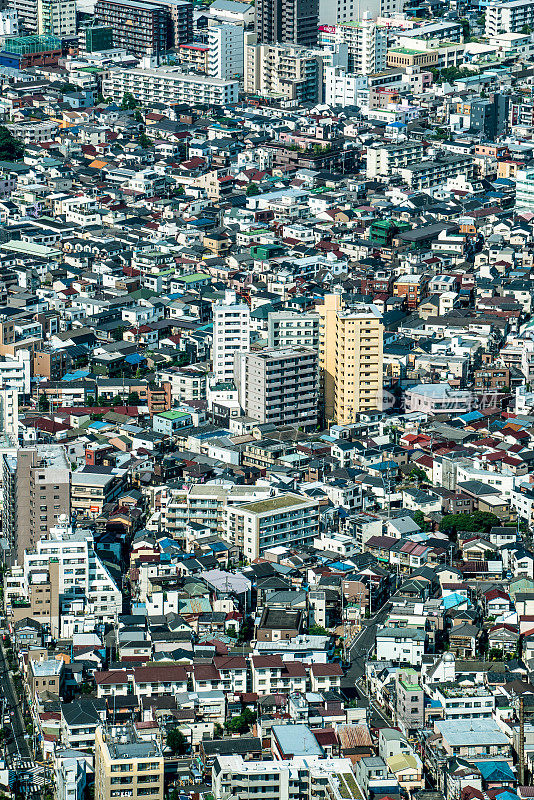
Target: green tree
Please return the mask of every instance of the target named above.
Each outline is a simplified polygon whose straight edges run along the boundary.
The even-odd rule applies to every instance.
[[[470,37],[470,25],[468,20],[466,19],[460,19],[459,22],[461,24],[464,41],[468,41]]]
[[[137,107],[138,103],[134,96],[130,92],[126,92],[123,96],[121,104],[121,108],[124,110],[133,110]]]
[[[239,715],[230,719],[225,722],[225,727],[228,732],[243,734],[248,732],[256,719],[256,714],[246,707],[243,712]]]
[[[308,634],[311,635],[318,635],[331,636],[330,632],[323,627],[318,625],[313,625],[308,628]]]
[[[476,531],[477,529],[471,515],[463,513],[465,514],[453,514],[445,515],[441,521],[440,526],[440,530],[445,533],[452,534],[456,534],[458,530],[472,531]]]
[[[427,481],[428,477],[425,471],[421,468],[417,466],[414,466],[409,473],[409,477],[415,479],[419,481]]]
[[[500,525],[500,521],[498,517],[491,513],[487,512],[475,511],[471,517],[474,521],[477,526],[476,530],[485,532],[489,532],[492,527]]]
[[[140,401],[139,394],[135,391],[129,393],[127,400],[128,400],[128,405],[138,405]]]
[[[187,751],[187,742],[182,732],[176,727],[169,730],[166,740],[167,746],[170,748],[174,755],[184,755]]]
[[[111,333],[112,337],[115,341],[121,341],[123,338],[123,334],[126,329],[126,327],[124,326],[120,326],[114,329],[113,329]]]
[[[38,409],[42,412],[48,412],[50,409],[50,404],[48,399],[46,395],[41,395],[39,398]]]
[[[143,133],[139,135],[138,141],[140,146],[145,149],[149,149],[153,148],[153,144],[152,140],[145,134]]]
[[[419,510],[414,512],[413,517],[414,521],[418,524],[422,531],[430,531],[431,523],[426,520],[423,513]]]
[[[24,147],[22,143],[12,135],[10,131],[4,126],[0,125],[0,160],[15,161],[21,159],[24,153]]]
[[[526,35],[528,35],[532,33],[532,29],[530,25],[526,24],[521,29],[520,33]]]
[[[248,197],[253,196],[255,196],[261,193],[259,188],[257,184],[252,182],[248,185],[246,190],[246,194]]]
[[[134,119],[138,122],[143,123],[143,118],[142,114],[140,110],[136,109],[134,115]]]

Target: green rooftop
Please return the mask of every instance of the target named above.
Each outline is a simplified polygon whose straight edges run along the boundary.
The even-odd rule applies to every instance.
[[[274,512],[302,504],[306,499],[302,497],[290,494],[280,495],[260,501],[255,501],[247,503],[242,506],[246,511],[250,511],[257,514]]]
[[[156,416],[169,420],[174,420],[183,418],[190,417],[190,414],[186,412],[170,410],[156,414]]]

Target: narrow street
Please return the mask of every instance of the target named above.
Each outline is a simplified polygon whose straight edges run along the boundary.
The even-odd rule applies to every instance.
[[[3,644],[0,647],[0,684],[1,696],[5,703],[6,712],[10,713],[11,725],[2,726],[6,734],[5,747],[6,759],[9,767],[13,767],[22,761],[29,765],[32,760],[29,746],[25,736],[25,727],[12,679],[9,673],[8,665]]]

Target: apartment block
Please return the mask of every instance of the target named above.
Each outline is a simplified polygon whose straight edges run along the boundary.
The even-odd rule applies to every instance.
[[[322,44],[330,47],[334,44],[346,46],[348,59],[347,67],[349,73],[355,73],[359,75],[368,75],[383,71],[386,66],[388,32],[386,27],[378,26],[370,16],[368,11],[364,11],[361,21],[348,20],[334,26],[324,26],[320,29],[319,38]]]
[[[208,105],[225,105],[237,102],[239,85],[238,81],[230,81],[199,75],[182,73],[177,67],[163,67],[156,69],[111,69],[103,82],[103,93],[119,103],[126,92],[133,94],[143,105],[153,102],[160,102],[169,106],[178,103],[198,103]]]
[[[288,43],[310,47],[317,45],[317,38],[319,19],[319,0],[259,0],[255,5],[255,29],[258,42],[263,43]]]
[[[99,24],[111,27],[113,31],[113,43],[115,47],[121,47],[138,56],[149,55],[156,55],[164,52],[172,45],[172,25],[169,10],[162,5],[141,0],[97,0],[95,7],[95,17]]]
[[[118,729],[101,727],[97,728],[95,736],[95,800],[107,800],[114,797],[128,796],[134,800],[141,800],[149,796],[154,800],[163,800],[164,792],[164,762],[160,746],[155,739],[147,742],[138,736],[133,727],[122,726]]]
[[[468,179],[472,178],[474,174],[474,161],[470,156],[456,155],[444,155],[431,161],[424,161],[399,168],[397,172],[412,190],[422,190],[446,184],[448,180],[462,176]]]
[[[124,471],[114,472],[112,468],[102,467],[101,471],[95,472],[88,470],[80,469],[72,473],[71,482],[71,501],[73,515],[95,517],[102,513],[103,504],[111,502],[117,498],[125,486]]]
[[[225,80],[242,78],[244,70],[244,35],[243,28],[239,25],[228,23],[223,23],[208,27],[207,37],[208,41],[208,74],[213,77]]]
[[[267,322],[268,326],[267,339],[269,348],[318,347],[319,331],[319,315],[313,312],[307,313],[301,313],[289,311],[278,311],[269,313]]]
[[[512,0],[504,3],[491,2],[486,8],[485,17],[485,32],[486,36],[496,36],[503,33],[519,33],[525,25],[534,26],[534,4],[533,0]]]
[[[245,46],[244,91],[251,94],[259,94],[265,97],[282,95],[285,99],[303,102],[316,102],[322,99],[322,76],[324,52],[320,50],[311,50],[304,47],[282,44],[263,44],[249,44]]]
[[[212,352],[213,372],[216,377],[223,380],[233,380],[235,355],[240,351],[247,352],[250,346],[250,311],[248,305],[238,301],[235,292],[227,291],[223,300],[214,304],[213,311],[213,348]]]
[[[365,76],[351,73],[339,66],[326,66],[324,72],[324,84],[325,104],[333,106],[340,106],[342,107],[356,105],[358,102],[358,97],[361,92],[367,94],[367,81]]]
[[[406,141],[387,145],[377,145],[367,147],[366,157],[367,157],[366,172],[367,178],[388,177],[396,173],[398,169],[421,162],[424,152],[422,142],[416,141]]]
[[[323,305],[317,307],[320,315],[319,364],[325,419],[341,424],[356,422],[358,413],[382,408],[383,382],[383,327],[378,309],[374,305],[358,304],[346,308],[341,294],[325,295]]]
[[[418,731],[424,727],[424,692],[419,682],[417,673],[411,669],[398,670],[395,677],[396,693],[396,716],[398,725],[405,736],[410,737],[416,736]]]
[[[38,450],[34,448],[19,449],[15,455],[3,454],[3,491],[4,495],[3,534],[7,540],[9,549],[8,562],[12,564],[16,561],[22,565],[25,550],[34,547],[38,539],[55,525],[62,514],[70,515],[70,465],[63,447],[56,445],[40,445]]]
[[[240,548],[247,560],[251,561],[259,557],[269,548],[296,543],[300,545],[311,544],[319,531],[319,505],[317,501],[305,499],[295,494],[288,493],[238,506],[226,507],[226,528],[225,535],[228,541]]]
[[[76,4],[75,0],[38,0],[37,9],[38,35],[51,34],[58,37],[65,37],[74,36],[77,30],[76,21]]]
[[[297,425],[305,429],[316,428],[318,419],[317,402],[317,385],[318,371],[317,352],[311,348],[295,347],[296,348],[268,349],[257,352],[238,354],[236,358],[234,377],[238,390],[239,401],[244,413],[263,424],[268,423],[276,425]]]
[[[174,47],[184,43],[193,41],[193,3],[188,0],[159,0],[159,4],[166,8],[169,11],[171,19],[171,40]]]

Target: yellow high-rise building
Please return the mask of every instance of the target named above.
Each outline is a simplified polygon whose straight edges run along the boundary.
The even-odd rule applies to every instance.
[[[320,316],[319,329],[319,363],[321,378],[321,389],[325,406],[325,421],[340,424],[348,424],[357,421],[357,415],[362,412],[382,409],[383,399],[383,326],[380,313],[375,306],[363,303],[345,307],[341,294],[336,293],[325,296],[323,305],[317,307]]]

